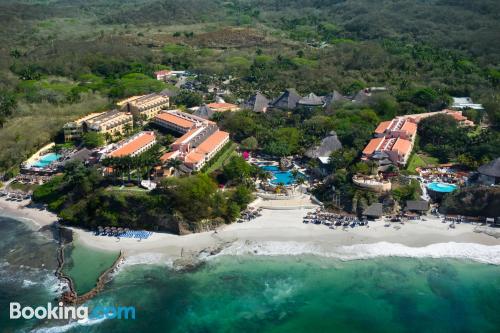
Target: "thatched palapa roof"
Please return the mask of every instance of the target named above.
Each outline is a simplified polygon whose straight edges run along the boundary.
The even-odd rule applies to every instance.
[[[427,201],[423,200],[408,200],[406,203],[405,211],[427,211],[429,208],[429,204]]]
[[[500,158],[498,158],[484,165],[483,165],[478,168],[478,172],[484,175],[494,177],[500,177]]]
[[[261,93],[260,92],[256,92],[255,94],[250,97],[247,101],[243,103],[242,108],[251,110],[255,112],[266,112],[269,105],[269,101],[268,98]]]
[[[368,207],[363,211],[363,215],[369,217],[381,217],[383,214],[383,204],[381,203],[374,203]]]
[[[334,131],[332,131],[329,136],[326,137],[322,140],[320,145],[312,148],[306,151],[305,155],[310,158],[329,157],[331,153],[338,150],[342,148],[342,145]]]
[[[275,100],[271,103],[272,107],[276,108],[287,109],[294,109],[296,108],[299,101],[302,97],[298,94],[296,90],[292,88],[288,88]]]

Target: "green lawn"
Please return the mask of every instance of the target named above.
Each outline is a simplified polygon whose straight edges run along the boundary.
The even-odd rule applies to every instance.
[[[207,168],[206,173],[211,173],[223,167],[224,163],[232,156],[236,154],[235,150],[237,146],[235,143],[232,143],[230,147],[222,154],[220,156],[216,157],[217,159],[211,166]]]
[[[418,154],[413,154],[408,163],[406,170],[414,174],[416,172],[416,168],[420,167],[424,167],[430,165],[435,165],[439,164],[438,159],[426,155]]]

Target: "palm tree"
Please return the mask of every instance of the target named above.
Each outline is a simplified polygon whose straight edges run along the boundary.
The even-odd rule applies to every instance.
[[[115,176],[116,168],[114,166],[113,159],[112,157],[108,157],[103,160],[102,160],[101,164],[105,167],[108,168],[112,168],[113,172],[113,176]]]
[[[132,129],[132,126],[128,123],[124,125],[124,130],[126,135],[128,136],[130,133]]]
[[[109,133],[105,133],[104,136],[106,143],[110,143],[108,142],[112,141],[112,135]]]
[[[126,169],[128,172],[128,181],[130,184],[131,180],[131,173],[133,166],[133,161],[131,157],[129,156],[123,156],[125,157],[121,157],[120,160],[124,169]]]
[[[144,167],[146,160],[143,155],[144,154],[142,154],[132,158],[132,162],[137,175],[137,183],[140,184],[142,177],[141,169]]]
[[[296,179],[296,183],[299,185],[301,185],[305,183],[305,178],[303,177],[299,177]]]
[[[112,157],[108,157],[102,161],[102,165],[106,167],[109,167],[113,169],[113,173],[114,181],[112,182],[116,182],[116,177],[119,173],[121,175],[122,183],[122,185],[124,185],[123,178],[124,180],[123,173],[126,170],[124,162],[122,158]]]
[[[369,162],[368,160],[368,165],[370,174],[372,175],[376,174],[376,173],[378,166],[376,162],[370,160]]]
[[[257,178],[262,182],[264,182],[272,178],[272,174],[269,172],[262,169],[259,169],[258,173],[257,174]]]
[[[179,159],[175,158],[174,159],[170,159],[166,164],[167,167],[175,169],[174,170],[174,172],[180,170],[180,166],[184,163]]]

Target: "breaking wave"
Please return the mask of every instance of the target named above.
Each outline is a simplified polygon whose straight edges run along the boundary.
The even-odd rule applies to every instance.
[[[265,242],[237,241],[232,244],[213,257],[224,255],[246,255],[269,256],[277,256],[290,255],[295,256],[307,254],[335,258],[341,260],[354,260],[369,259],[379,257],[435,258],[445,258],[466,259],[489,264],[500,265],[500,245],[494,246],[489,246],[472,243],[457,243],[453,242],[432,244],[424,247],[411,247],[396,243],[381,242],[370,244],[361,244],[345,246],[328,247],[309,243],[287,242],[279,242],[273,241]]]
[[[74,321],[68,323],[60,326],[56,326],[36,329],[32,330],[31,333],[61,333],[66,332],[79,326],[90,326],[98,324],[106,320],[106,318],[101,318],[99,319],[90,319],[86,320]]]

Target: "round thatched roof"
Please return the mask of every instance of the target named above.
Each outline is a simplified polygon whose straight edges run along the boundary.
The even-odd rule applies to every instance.
[[[320,145],[311,148],[306,151],[305,155],[310,158],[329,157],[331,153],[342,148],[342,145],[334,131],[332,131],[329,136],[326,137],[322,140]]]
[[[497,158],[489,163],[481,166],[478,168],[478,172],[484,175],[494,177],[500,177],[500,158]]]

